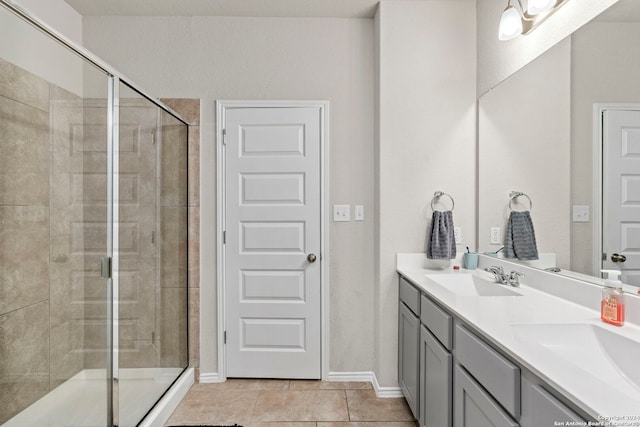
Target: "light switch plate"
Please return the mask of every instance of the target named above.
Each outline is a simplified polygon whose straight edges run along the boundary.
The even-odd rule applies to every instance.
[[[589,222],[590,220],[589,206],[574,205],[573,208],[573,222]]]
[[[350,220],[350,205],[333,205],[333,221],[336,222],[349,222]]]
[[[462,242],[462,236],[461,227],[454,227],[454,231],[455,241],[456,244],[461,244]]]

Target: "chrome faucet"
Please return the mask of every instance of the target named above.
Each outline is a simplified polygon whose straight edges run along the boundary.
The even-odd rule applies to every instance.
[[[497,283],[505,284],[508,279],[508,277],[505,273],[502,267],[498,266],[492,266],[484,269],[486,271],[493,274],[494,276],[494,281]]]
[[[496,283],[505,284],[515,287],[520,287],[519,278],[524,276],[524,274],[517,271],[513,270],[507,275],[504,271],[502,267],[498,266],[492,266],[484,270],[494,275],[494,279]]]
[[[509,276],[508,283],[510,285],[514,287],[518,287],[520,286],[519,279],[520,277],[524,277],[525,275],[524,274],[514,270],[512,270]]]

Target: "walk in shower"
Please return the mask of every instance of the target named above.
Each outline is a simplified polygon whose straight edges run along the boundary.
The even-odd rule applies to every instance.
[[[174,112],[149,98],[99,60],[71,45],[5,0],[0,0],[0,427],[57,426],[74,427],[137,426],[188,366],[187,275],[187,196],[188,126]]]

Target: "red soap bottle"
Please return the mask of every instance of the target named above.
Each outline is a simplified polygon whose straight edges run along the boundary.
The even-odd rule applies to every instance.
[[[602,292],[601,311],[601,321],[617,326],[623,326],[625,319],[625,314],[624,293],[622,287],[622,283],[619,279],[621,274],[620,271],[614,270],[601,270],[609,276],[605,281],[605,287]]]

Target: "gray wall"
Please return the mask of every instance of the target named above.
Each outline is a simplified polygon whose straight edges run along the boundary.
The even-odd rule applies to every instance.
[[[535,229],[538,252],[556,253],[557,266],[567,270],[570,266],[570,165],[571,132],[570,125],[571,103],[571,41],[567,39],[552,48],[479,99],[479,172],[478,177],[480,193],[478,214],[479,228],[479,251],[495,251],[503,245],[506,225],[509,214],[509,193],[514,190],[526,193],[532,200],[533,207],[531,213]],[[490,227],[500,227],[502,239],[499,245],[490,245]],[[529,205],[524,197],[513,203],[516,210],[528,209]],[[547,79],[540,76],[554,76]]]
[[[557,43],[562,40],[613,4],[619,0],[577,1],[569,1],[563,7],[531,33],[525,36],[509,41],[499,41],[497,35],[500,18],[506,4],[503,0],[477,0],[478,20],[477,44],[478,48],[478,95],[482,95]]]
[[[87,47],[157,96],[168,97],[196,97],[201,99],[201,255],[200,301],[201,325],[201,373],[217,373],[216,322],[215,209],[216,193],[214,100],[219,99],[325,99],[330,101],[330,204],[361,204],[365,206],[365,222],[330,223],[331,262],[330,269],[331,371],[372,371],[374,366],[373,341],[373,137],[374,53],[373,21],[369,19],[317,19],[197,17],[152,18],[148,17],[84,17],[84,40]]]
[[[397,252],[425,252],[426,232],[432,213],[430,203],[435,190],[444,190],[455,199],[454,224],[462,228],[463,244],[457,246],[460,253],[466,244],[475,248],[476,175],[475,110],[475,11],[467,1],[394,1],[381,3],[377,18],[379,53],[378,64],[379,92],[376,149],[376,276],[375,299],[376,351],[378,355],[376,374],[381,385],[390,386],[397,384],[397,311],[398,279],[395,270]],[[447,202],[439,209],[446,209],[451,205]]]
[[[637,103],[640,98],[637,71],[640,67],[640,58],[637,53],[640,34],[640,24],[630,23],[593,22],[578,31],[572,36],[571,117],[572,146],[571,151],[571,203],[575,205],[588,205],[593,209],[593,183],[592,168],[593,146],[593,103]],[[571,270],[588,273],[592,272],[592,258],[593,236],[592,223],[571,223]]]

